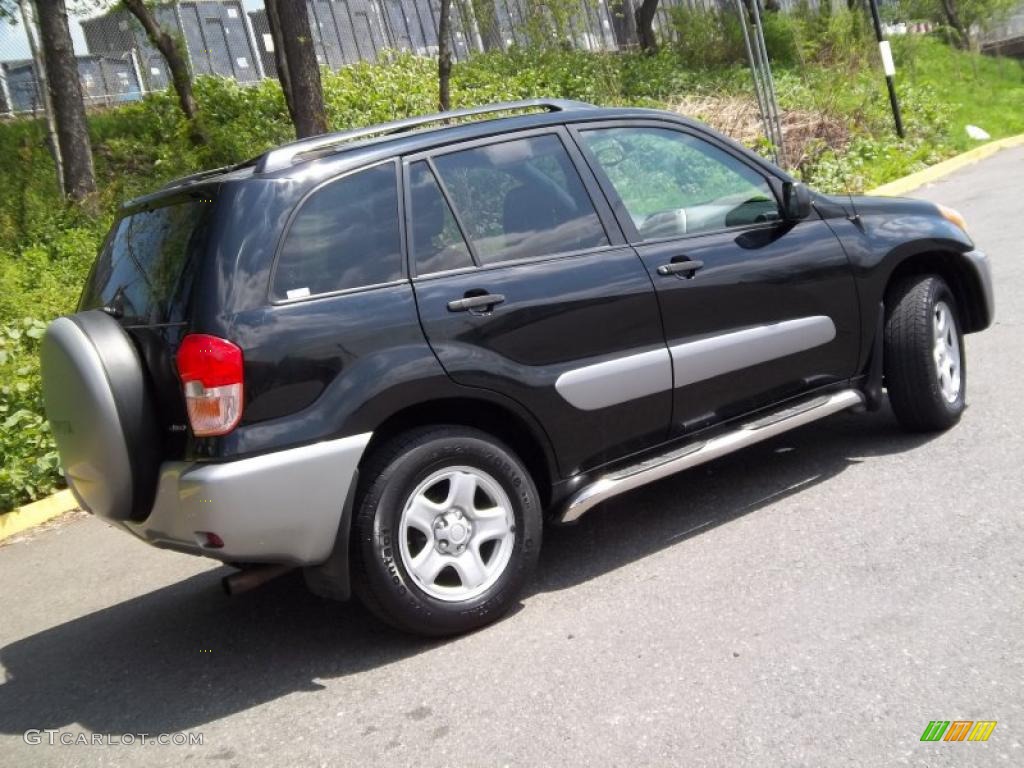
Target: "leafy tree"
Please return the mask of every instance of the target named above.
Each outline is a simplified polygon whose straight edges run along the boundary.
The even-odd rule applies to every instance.
[[[327,120],[319,66],[315,54],[306,0],[266,0],[268,15],[276,48],[280,39],[283,59],[278,56],[278,74],[298,139],[327,132]]]
[[[153,3],[142,0],[122,0],[124,6],[141,24],[151,44],[159,51],[167,66],[182,111],[189,123],[191,140],[197,145],[205,144],[206,140],[199,123],[199,107],[193,93],[191,74],[186,57],[182,51],[182,42],[180,38],[168,32],[157,20]]]
[[[970,49],[975,31],[988,28],[1005,20],[1019,4],[1019,0],[905,0],[903,7],[905,13],[910,17],[929,18],[948,26],[952,33],[954,43],[960,48]]]

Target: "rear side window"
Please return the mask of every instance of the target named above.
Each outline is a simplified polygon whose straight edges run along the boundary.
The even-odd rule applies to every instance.
[[[275,299],[292,299],[391,282],[402,277],[397,181],[395,163],[387,163],[334,180],[317,190],[303,202],[286,235],[274,274],[272,294]]]
[[[586,249],[609,244],[606,234],[585,188],[560,139],[554,135],[544,135],[460,151],[435,157],[434,162],[481,265]]]
[[[127,215],[116,222],[92,269],[80,302],[80,310],[108,306],[117,310],[129,321],[144,323],[178,321],[184,318],[195,271],[206,243],[212,203],[207,197],[193,199]]]

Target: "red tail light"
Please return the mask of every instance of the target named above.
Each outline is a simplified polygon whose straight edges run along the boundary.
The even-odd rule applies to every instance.
[[[243,361],[241,349],[230,341],[204,334],[190,334],[184,338],[177,354],[177,367],[184,389],[188,414],[193,433],[197,436],[213,436],[226,434],[236,427],[241,417],[243,406]]]

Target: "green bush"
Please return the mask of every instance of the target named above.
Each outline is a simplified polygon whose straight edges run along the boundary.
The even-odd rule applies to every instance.
[[[0,403],[0,426],[3,436],[0,440],[0,513],[51,492],[60,484],[59,462],[53,437],[43,416],[39,377],[38,344],[47,324],[37,319],[23,319],[0,325]]]
[[[703,8],[678,6],[670,10],[671,23],[676,36],[675,46],[682,64],[690,69],[712,69],[737,65],[747,61],[746,50],[741,23],[734,10],[707,10]]]

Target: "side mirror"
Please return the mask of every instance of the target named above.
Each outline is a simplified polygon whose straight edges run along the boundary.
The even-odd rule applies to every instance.
[[[787,181],[783,183],[783,218],[788,221],[797,221],[807,218],[811,212],[811,200],[810,193],[806,186],[799,182]]]

